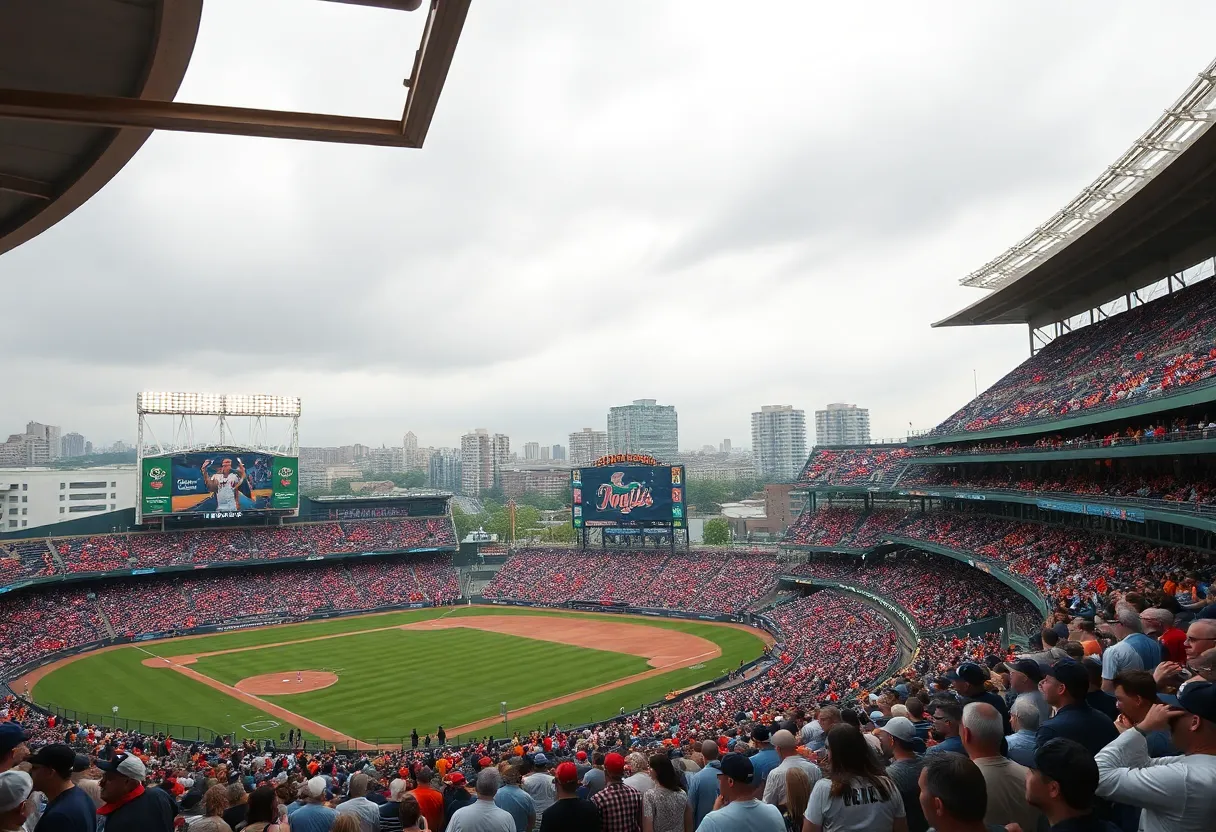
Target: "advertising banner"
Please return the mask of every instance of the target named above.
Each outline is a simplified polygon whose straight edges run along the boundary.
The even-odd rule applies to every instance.
[[[574,469],[571,474],[571,494],[573,527],[671,525],[683,528],[685,524],[685,483],[683,466],[663,466],[609,465],[609,466]]]
[[[267,511],[297,511],[299,502],[298,461],[295,457],[282,457],[260,452],[233,450],[199,452],[143,459],[141,476],[141,509],[144,516],[179,514],[200,515],[207,518],[226,518]]]

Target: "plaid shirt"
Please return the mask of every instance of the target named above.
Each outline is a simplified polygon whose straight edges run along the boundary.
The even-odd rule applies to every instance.
[[[602,821],[602,832],[641,832],[643,808],[642,794],[637,790],[618,781],[612,782],[592,797],[592,801],[599,808]]]

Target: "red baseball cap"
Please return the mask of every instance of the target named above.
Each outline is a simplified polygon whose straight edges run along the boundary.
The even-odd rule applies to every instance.
[[[465,782],[465,777],[462,772],[457,771],[449,775],[447,779],[448,782],[454,785],[463,785]]]
[[[492,766],[493,762],[491,758],[486,756],[482,756],[478,761],[479,767],[484,769]]]
[[[587,753],[581,750],[576,753],[576,758],[580,761],[585,761],[587,758]]]
[[[567,761],[559,764],[556,769],[554,776],[557,781],[563,783],[577,783],[578,779],[577,769],[574,763]]]
[[[620,774],[624,772],[625,766],[625,758],[617,752],[613,752],[606,755],[604,763],[604,767],[606,771],[616,774]]]

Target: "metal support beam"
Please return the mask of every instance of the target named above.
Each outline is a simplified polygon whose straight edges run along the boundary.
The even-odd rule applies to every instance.
[[[54,198],[55,194],[54,186],[50,183],[38,180],[7,174],[0,172],[0,192],[8,192],[43,200],[50,200]]]
[[[429,13],[410,76],[405,82],[409,90],[399,129],[411,147],[421,147],[425,139],[454,55],[470,5],[471,0],[431,0]]]
[[[0,118],[7,118],[121,128],[136,128],[385,146],[416,147],[401,132],[401,125],[394,120],[221,106],[0,88]]]

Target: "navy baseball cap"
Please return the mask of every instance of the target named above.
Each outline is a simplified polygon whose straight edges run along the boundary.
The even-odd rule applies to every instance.
[[[754,774],[754,768],[749,758],[745,754],[731,752],[721,758],[718,774],[722,776],[727,776],[740,783],[747,785],[752,783]]]
[[[988,672],[978,664],[971,662],[966,662],[958,666],[954,677],[972,685],[983,685],[989,678]]]
[[[1067,687],[1082,686],[1088,688],[1089,682],[1089,675],[1087,670],[1079,663],[1071,659],[1064,658],[1058,661],[1047,670],[1045,675],[1056,679]]]
[[[1036,683],[1040,681],[1045,676],[1044,669],[1039,663],[1032,659],[1026,658],[1022,658],[1017,660],[1010,665],[1011,669],[1020,672]]]
[[[1207,721],[1216,722],[1216,683],[1201,681],[1192,681],[1183,685],[1176,696],[1164,694],[1158,694],[1158,698],[1162,703],[1182,709]]]
[[[0,722],[0,753],[11,751],[29,739],[29,736],[19,722],[13,721]]]

